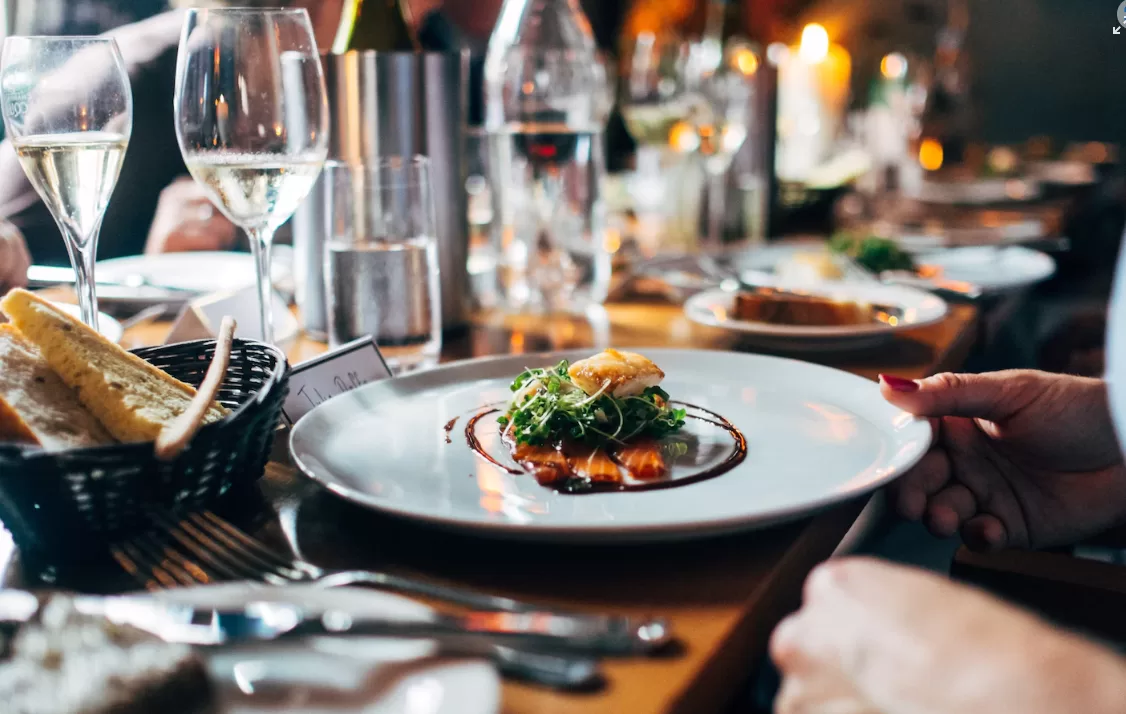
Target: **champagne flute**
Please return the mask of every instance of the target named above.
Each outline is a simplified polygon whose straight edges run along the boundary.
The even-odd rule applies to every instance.
[[[129,79],[116,41],[99,37],[10,37],[5,40],[0,65],[0,99],[6,130],[26,175],[52,213],[64,239],[75,274],[82,321],[95,329],[99,326],[94,274],[98,237],[104,213],[116,184],[132,130],[132,99]]]
[[[189,9],[179,44],[174,110],[177,136],[188,169],[214,204],[248,235],[256,262],[262,340],[274,342],[270,257],[274,234],[292,215],[311,190],[325,162],[328,145],[328,111],[324,78],[310,20],[304,9]]]

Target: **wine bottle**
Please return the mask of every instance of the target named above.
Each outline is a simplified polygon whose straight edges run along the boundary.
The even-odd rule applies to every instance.
[[[350,50],[372,50],[384,52],[402,51],[409,52],[420,50],[420,44],[404,0],[346,0],[340,24],[332,48],[333,53],[341,54]]]

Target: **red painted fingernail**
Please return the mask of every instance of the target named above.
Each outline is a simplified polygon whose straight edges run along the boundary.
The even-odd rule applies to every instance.
[[[879,377],[881,381],[894,391],[902,393],[912,393],[918,391],[920,387],[919,383],[913,380],[906,379],[890,375],[885,375],[881,374]]]

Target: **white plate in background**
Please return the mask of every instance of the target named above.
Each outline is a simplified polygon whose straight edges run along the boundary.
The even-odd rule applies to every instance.
[[[954,248],[916,256],[917,263],[940,268],[944,279],[969,283],[979,287],[983,292],[995,294],[1029,287],[1048,279],[1056,272],[1056,262],[1052,257],[1042,252],[1019,246],[996,247],[983,246],[975,247]]]
[[[865,349],[885,343],[903,332],[933,324],[944,319],[948,312],[948,306],[941,298],[913,288],[870,283],[847,282],[789,283],[759,276],[755,284],[799,291],[803,293],[830,299],[889,305],[902,310],[903,316],[895,325],[878,322],[850,325],[822,326],[799,326],[741,320],[734,316],[735,293],[723,290],[710,290],[693,296],[686,301],[684,309],[687,317],[698,324],[739,333],[746,339],[763,347],[786,352],[835,351]]]

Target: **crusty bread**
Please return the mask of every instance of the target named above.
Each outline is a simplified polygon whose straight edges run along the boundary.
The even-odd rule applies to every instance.
[[[30,292],[17,289],[10,292],[0,303],[0,308],[29,340],[37,346],[53,369],[77,394],[78,398],[114,437],[123,442],[153,441],[163,427],[186,409],[195,393],[194,389],[109,341],[92,329]],[[204,424],[220,420],[228,411],[215,403],[205,416]]]
[[[51,451],[113,443],[113,439],[97,420],[79,401],[73,390],[65,384],[51,368],[40,352],[11,324],[0,325],[0,441],[37,444]]]

